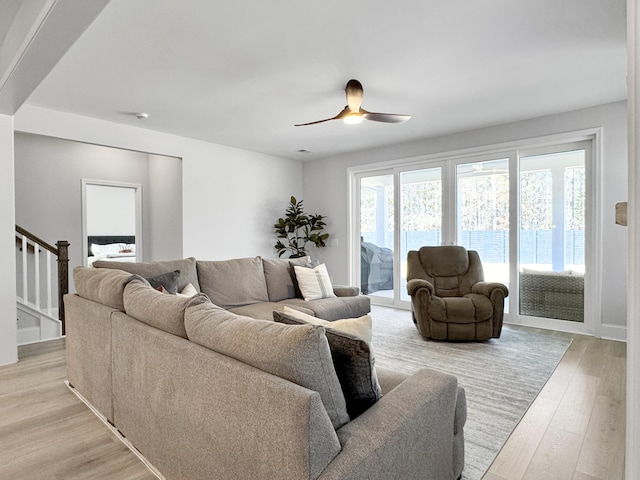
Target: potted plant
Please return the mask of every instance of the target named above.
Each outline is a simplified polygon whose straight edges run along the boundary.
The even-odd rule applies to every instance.
[[[304,213],[303,206],[303,200],[298,201],[294,196],[291,196],[289,204],[285,212],[285,217],[279,219],[274,225],[278,240],[274,247],[277,250],[279,258],[288,252],[290,258],[298,258],[308,256],[307,244],[312,242],[316,247],[321,248],[326,246],[325,241],[329,238],[329,233],[321,233],[326,224],[323,220],[326,217],[322,215],[308,215]]]

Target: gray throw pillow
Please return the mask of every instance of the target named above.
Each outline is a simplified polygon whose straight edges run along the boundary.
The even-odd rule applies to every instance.
[[[381,390],[375,370],[374,361],[370,346],[367,342],[353,335],[332,329],[326,329],[326,336],[328,340],[335,369],[344,394],[348,413],[352,420],[361,414],[381,398]],[[275,322],[293,325],[305,325],[305,321],[280,312],[274,311],[273,316]]]
[[[158,290],[163,286],[167,293],[174,294],[178,293],[180,270],[176,270],[174,271],[165,273],[151,277],[146,279],[153,288]]]

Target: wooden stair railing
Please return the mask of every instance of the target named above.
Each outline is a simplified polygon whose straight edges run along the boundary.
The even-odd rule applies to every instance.
[[[62,335],[65,335],[65,320],[64,295],[68,293],[69,289],[69,272],[68,267],[69,259],[68,252],[69,242],[65,240],[60,240],[53,246],[16,224],[16,238],[21,244],[21,250],[26,251],[39,252],[41,247],[57,257],[58,275],[58,318],[61,323],[61,329]],[[28,273],[26,267],[26,253],[23,257],[23,296],[26,303],[28,294],[27,281]],[[40,299],[39,284],[38,280],[35,287],[36,289],[36,306],[39,308]],[[34,265],[37,273],[39,270],[39,262],[35,261]],[[49,312],[51,312],[51,302],[49,298],[48,304]],[[50,282],[49,277],[46,282]]]

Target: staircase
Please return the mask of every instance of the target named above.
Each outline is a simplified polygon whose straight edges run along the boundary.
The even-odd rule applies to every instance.
[[[38,310],[31,305],[24,303],[22,299],[18,297],[17,302],[17,321],[18,327],[17,344],[22,345],[60,338],[62,335],[62,323],[58,318]],[[54,312],[57,317],[57,307]]]
[[[65,241],[58,241],[54,247],[16,224],[17,321],[18,327],[17,344],[21,345],[49,340],[62,337],[65,333],[63,296],[68,292],[68,249],[69,243]],[[52,265],[55,260],[57,264],[57,272],[53,271]]]

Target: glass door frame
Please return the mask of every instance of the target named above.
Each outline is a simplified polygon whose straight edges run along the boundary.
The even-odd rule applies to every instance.
[[[358,285],[360,268],[359,215],[359,178],[390,173],[395,173],[395,201],[399,202],[399,172],[424,169],[439,166],[443,167],[443,197],[442,244],[455,242],[456,223],[455,214],[447,216],[446,212],[456,205],[457,199],[455,175],[455,164],[476,161],[485,157],[509,157],[510,232],[509,236],[510,294],[507,298],[510,313],[504,317],[506,323],[558,330],[576,333],[600,335],[603,322],[601,316],[602,272],[602,208],[602,127],[588,129],[467,149],[394,160],[382,163],[356,166],[347,168],[350,221],[348,225],[349,247],[349,279],[351,284]],[[519,158],[544,151],[564,149],[571,144],[584,142],[587,149],[585,160],[586,174],[585,241],[585,298],[585,322],[581,323],[550,319],[539,319],[519,315],[518,292],[519,204]],[[404,288],[404,279],[400,278],[399,262],[395,261],[394,266],[395,297],[399,297],[399,289]],[[410,309],[410,302],[397,300],[384,302],[399,308]],[[395,251],[399,252],[399,235],[395,234]]]
[[[454,157],[449,160],[449,176],[448,181],[451,185],[450,201],[454,208],[449,219],[451,235],[451,241],[442,245],[459,245],[458,232],[458,219],[460,215],[460,207],[458,193],[458,186],[457,169],[459,165],[507,159],[509,192],[508,198],[509,206],[509,227],[508,240],[509,252],[508,256],[509,268],[509,296],[505,299],[505,303],[509,307],[505,309],[504,318],[504,323],[517,323],[517,295],[513,295],[513,286],[517,276],[514,272],[517,271],[517,238],[514,234],[515,226],[519,226],[518,208],[514,208],[518,199],[517,184],[518,175],[513,172],[517,172],[517,151],[513,149],[497,150],[488,153],[480,153]]]
[[[395,254],[400,244],[396,229],[397,219],[397,213],[396,202],[399,200],[397,195],[399,180],[399,176],[396,168],[383,168],[356,172],[351,178],[349,192],[351,219],[349,223],[349,250],[351,253],[350,270],[349,274],[350,280],[350,284],[361,286],[361,281],[360,274],[361,270],[360,239],[361,213],[361,206],[360,202],[361,194],[361,182],[363,178],[389,175],[393,175],[394,197],[394,252],[393,273],[394,293],[393,298],[371,295],[369,297],[373,305],[378,305],[397,306],[403,308],[410,308],[410,302],[400,302],[399,297],[399,282],[398,278],[400,270],[399,262],[396,261]]]
[[[511,279],[515,292],[510,291],[511,303],[518,313],[515,317],[518,324],[531,327],[543,328],[573,333],[586,334],[594,333],[596,312],[601,311],[601,233],[601,208],[601,182],[594,181],[600,177],[599,146],[599,135],[595,134],[591,137],[547,145],[518,149],[517,162],[517,174],[512,176],[516,183],[516,193],[520,195],[519,186],[520,170],[519,159],[533,156],[579,150],[585,150],[585,264],[584,287],[584,323],[555,319],[534,317],[519,314],[519,306],[517,302],[519,298],[519,259],[516,259],[515,268],[511,268]],[[518,249],[520,227],[519,222],[514,237]],[[518,200],[518,211],[520,205]]]

